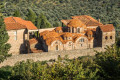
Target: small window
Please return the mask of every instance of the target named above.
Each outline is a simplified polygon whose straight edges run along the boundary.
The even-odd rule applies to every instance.
[[[58,45],[56,45],[56,51],[58,51]]]
[[[14,34],[14,40],[17,40],[17,31],[15,31]]]
[[[84,38],[82,38],[81,37],[80,42],[84,42]]]
[[[110,39],[112,39],[112,36],[110,36]]]
[[[55,44],[58,44],[58,42],[55,42]]]
[[[108,38],[106,35],[105,39],[107,40]]]
[[[77,32],[80,33],[80,29],[79,27]]]
[[[84,46],[82,45],[84,44],[80,44],[80,47]]]

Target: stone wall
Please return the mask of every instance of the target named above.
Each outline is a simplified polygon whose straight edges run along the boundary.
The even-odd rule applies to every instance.
[[[24,34],[25,29],[20,29],[22,30],[13,30],[7,31],[9,36],[8,44],[9,42],[11,45],[11,47],[9,53],[12,53],[12,55],[15,55],[20,53],[20,51],[24,51],[25,47],[24,42],[25,35]]]
[[[56,27],[52,28],[49,28],[39,29],[39,33],[40,33],[47,30],[50,31],[54,30]]]
[[[66,50],[63,51],[49,52],[36,53],[26,54],[14,55],[11,57],[7,58],[7,60],[5,60],[2,64],[1,62],[0,67],[8,65],[13,66],[16,62],[20,61],[24,61],[22,60],[26,61],[27,59],[31,59],[35,61],[43,61],[53,59],[57,59],[59,54],[61,57],[65,57],[63,56],[68,55],[68,58],[71,59],[76,58],[80,56],[89,56],[87,55],[92,56],[93,56],[97,53],[93,50],[102,51],[104,51],[104,49],[100,47],[96,48],[90,49],[77,50],[73,50],[65,51]]]

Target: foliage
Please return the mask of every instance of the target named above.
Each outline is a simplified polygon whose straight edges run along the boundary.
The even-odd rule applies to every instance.
[[[0,63],[3,62],[4,59],[7,59],[5,58],[11,55],[8,55],[8,52],[10,48],[10,44],[7,43],[8,39],[9,39],[9,37],[4,25],[3,18],[4,17],[0,16]]]
[[[0,78],[0,79],[7,80],[119,80],[120,78],[120,48],[119,48],[115,45],[111,47],[107,47],[105,52],[97,52],[97,54],[96,55],[92,57],[88,56],[84,57],[79,57],[78,59],[74,59],[70,60],[71,59],[66,59],[67,57],[65,59],[58,56],[58,60],[56,61],[50,61],[39,62],[41,61],[34,62],[31,60],[27,60],[25,63],[24,61],[16,63],[15,66],[11,67],[4,67],[0,69],[0,73],[5,74],[6,77],[5,78],[3,74]]]
[[[28,9],[30,8],[31,9],[35,12],[37,16],[42,13],[46,16],[48,20],[52,25],[56,25],[56,21],[57,22],[59,23],[61,19],[68,19],[71,17],[69,16],[82,15],[89,15],[95,18],[96,19],[101,19],[101,22],[106,23],[104,24],[112,23],[117,27],[119,27],[120,23],[120,0],[8,0],[10,1],[5,0],[1,0],[0,7],[1,5],[1,12],[2,12],[4,16],[9,16],[13,15],[16,8],[19,8],[20,13],[21,11],[21,17],[25,19],[29,11]]]
[[[26,20],[33,21],[31,22],[35,24],[36,16],[35,12],[31,9],[29,7],[28,12],[26,19]]]
[[[13,16],[16,17],[21,17],[21,15],[19,9],[18,9],[14,12]]]
[[[37,21],[37,25],[38,29],[43,28],[48,28],[52,27],[50,23],[48,21],[46,17],[46,15],[45,17],[43,13],[41,13],[38,17],[36,21]]]

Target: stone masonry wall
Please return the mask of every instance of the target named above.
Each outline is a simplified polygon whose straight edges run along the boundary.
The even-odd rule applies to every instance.
[[[1,62],[0,67],[8,65],[13,66],[16,62],[20,61],[24,61],[22,60],[26,61],[27,59],[31,59],[35,61],[43,61],[53,59],[57,59],[59,54],[61,57],[65,57],[63,56],[68,55],[68,58],[71,59],[76,58],[80,56],[89,56],[87,55],[92,56],[93,56],[97,53],[93,50],[102,51],[104,51],[104,49],[99,47],[97,48],[90,49],[76,50],[60,51],[52,52],[48,52],[36,53],[26,54],[14,55],[8,58],[7,57],[7,61],[6,59],[2,64]]]
[[[24,31],[25,31],[25,29],[21,29],[21,30],[11,30],[11,31],[7,31],[9,36],[9,40],[8,40],[8,43],[10,43],[11,44],[11,47],[9,53],[12,53],[12,55],[15,55],[20,53],[20,50],[22,51],[23,50],[26,48],[24,47]],[[16,40],[15,40],[15,37],[16,37]],[[17,33],[17,35],[15,35]],[[17,37],[16,37],[17,36]]]

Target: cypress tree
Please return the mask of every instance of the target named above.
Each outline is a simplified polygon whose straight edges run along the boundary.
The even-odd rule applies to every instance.
[[[21,15],[19,9],[15,10],[15,11],[13,15],[15,17],[21,17]]]
[[[36,15],[34,11],[33,10],[29,8],[28,10],[28,14],[27,15],[26,20],[28,20],[35,24],[36,19]]]
[[[11,55],[8,54],[8,52],[10,48],[10,44],[7,43],[7,42],[9,38],[8,34],[5,28],[5,26],[3,21],[3,17],[0,17],[0,63],[4,61],[3,60],[7,58],[7,57]]]
[[[48,28],[53,27],[51,25],[44,14],[42,13],[38,16],[37,23],[37,27],[40,28]]]

